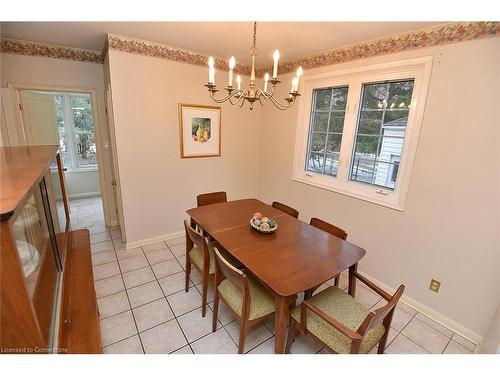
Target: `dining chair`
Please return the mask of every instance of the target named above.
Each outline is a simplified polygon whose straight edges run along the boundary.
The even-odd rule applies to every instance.
[[[402,284],[392,296],[356,272],[353,275],[388,302],[385,305],[373,311],[363,305],[353,297],[338,287],[331,286],[303,302],[291,311],[291,321],[285,350],[288,354],[295,338],[297,328],[305,335],[310,334],[315,340],[320,342],[329,352],[345,354],[352,353],[368,353],[378,344],[377,354],[383,354],[384,352],[395,308],[406,287]]]
[[[238,348],[238,354],[244,353],[245,339],[249,329],[276,311],[276,300],[257,279],[232,265],[222,256],[218,249],[214,249],[216,262],[212,331],[216,332],[217,326],[219,299],[222,299],[236,317],[240,324],[240,332]]]
[[[345,241],[347,238],[347,232],[340,228],[336,226],[318,218],[311,218],[310,225],[313,226]],[[319,285],[306,291],[304,297],[306,299],[311,297],[313,292],[321,285]],[[340,275],[336,275],[334,278],[334,286],[339,286]]]
[[[214,192],[201,194],[197,196],[197,207],[200,207],[218,203],[222,203],[227,202],[227,195],[225,191],[221,191],[219,192]],[[197,225],[192,218],[190,221],[192,227],[196,229]],[[204,233],[205,235],[209,235],[205,232]]]
[[[197,207],[200,207],[213,204],[227,202],[227,196],[226,192],[222,191],[219,192],[205,193],[197,196]]]
[[[215,272],[214,243],[209,241],[209,239],[188,224],[186,220],[184,220],[184,224],[186,235],[186,246],[185,281],[185,293],[189,292],[189,285],[191,269],[192,264],[199,271],[202,276],[202,317],[205,317],[206,311],[208,288],[209,282],[214,279]]]
[[[299,216],[299,212],[295,209],[282,203],[275,201],[272,203],[272,207],[277,209],[289,215],[295,217],[293,218],[298,218]]]
[[[215,270],[214,248],[219,245],[215,241],[211,241],[209,237],[207,237],[188,224],[186,220],[184,220],[184,224],[186,235],[186,241],[185,286],[185,293],[189,292],[189,283],[192,264],[202,276],[202,317],[205,317],[206,313],[206,309],[209,283],[214,280]],[[220,250],[231,263],[236,267],[241,267],[241,264],[224,249]]]

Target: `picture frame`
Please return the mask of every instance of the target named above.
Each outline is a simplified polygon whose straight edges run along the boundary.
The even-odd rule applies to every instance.
[[[182,158],[213,157],[221,157],[221,106],[213,106],[193,104],[179,103],[178,107],[179,115],[180,156]]]

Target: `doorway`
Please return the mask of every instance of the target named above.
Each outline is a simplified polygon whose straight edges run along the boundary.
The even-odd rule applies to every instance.
[[[20,108],[26,143],[31,145],[48,144],[58,144],[63,165],[66,190],[70,211],[72,227],[76,228],[83,227],[96,228],[105,226],[104,208],[101,191],[98,151],[95,124],[95,109],[91,94],[87,92],[60,92],[44,91],[21,89],[19,93]],[[58,183],[53,183],[56,201],[60,202],[61,194]],[[58,177],[55,164],[51,169],[51,179],[55,182]],[[58,209],[62,209],[62,205],[58,203]]]

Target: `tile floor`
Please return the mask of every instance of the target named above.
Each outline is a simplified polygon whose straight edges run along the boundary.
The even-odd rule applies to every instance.
[[[201,318],[201,278],[195,269],[191,275],[191,287],[189,293],[184,293],[184,251],[185,241],[183,237],[132,249],[125,249],[118,227],[107,229],[100,223],[90,226],[95,285],[100,313],[102,339],[105,353],[237,353],[239,326],[222,302],[220,306],[218,330],[211,333],[212,302],[205,318]],[[476,345],[403,303],[399,303],[394,318],[385,353],[473,353]],[[270,317],[251,331],[247,338],[245,352],[252,354],[274,353],[274,317]],[[298,336],[291,350],[293,354],[304,353],[327,353],[324,349],[308,337]],[[369,307],[378,307],[383,303],[379,296],[358,284],[357,298]],[[340,287],[347,288],[347,278],[342,274]]]

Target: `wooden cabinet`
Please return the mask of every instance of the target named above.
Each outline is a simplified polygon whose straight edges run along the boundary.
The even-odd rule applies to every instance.
[[[89,233],[87,229],[72,231],[66,197],[62,167],[57,146],[0,147],[1,169],[0,192],[0,274],[1,290],[0,313],[0,353],[102,353],[98,317],[93,280]],[[57,199],[54,193],[54,184],[59,184],[62,196]]]

